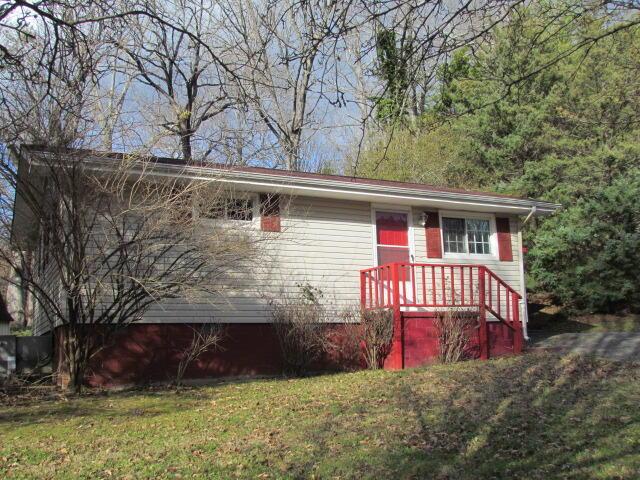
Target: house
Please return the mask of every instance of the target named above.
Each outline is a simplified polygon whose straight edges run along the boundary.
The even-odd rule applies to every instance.
[[[336,306],[360,304],[363,308],[391,308],[394,312],[394,341],[385,366],[395,369],[418,365],[432,360],[437,349],[433,333],[433,316],[451,308],[477,312],[480,324],[475,338],[478,357],[520,352],[526,332],[526,297],[522,248],[522,224],[533,215],[550,215],[560,206],[541,201],[482,192],[432,187],[428,185],[250,167],[231,167],[216,165],[187,165],[176,159],[154,158],[152,174],[212,180],[242,193],[251,207],[249,213],[230,220],[273,235],[269,267],[239,280],[221,305],[190,303],[176,299],[152,306],[142,320],[120,332],[116,341],[94,358],[90,383],[103,385],[163,380],[175,366],[176,358],[169,346],[188,338],[191,325],[212,322],[228,325],[224,349],[199,360],[189,373],[194,377],[276,373],[280,368],[280,351],[270,323],[269,293],[276,295],[282,287],[291,291],[306,283],[322,291],[324,299]],[[119,154],[97,155],[86,151],[86,161],[95,168],[108,169]],[[35,315],[34,332],[37,336],[51,333],[51,326]],[[265,215],[264,198],[278,199]],[[17,228],[25,228],[26,216],[17,214]],[[33,157],[44,153],[33,147],[30,152]]]

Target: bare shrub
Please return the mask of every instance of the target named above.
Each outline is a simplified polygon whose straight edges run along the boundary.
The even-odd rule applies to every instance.
[[[366,364],[369,369],[377,369],[382,367],[384,360],[389,353],[393,334],[393,313],[391,309],[370,309],[368,310],[361,310],[361,326],[364,354]]]
[[[439,342],[438,347],[438,358],[441,363],[452,363],[457,362],[465,358],[472,330],[476,327],[477,319],[473,312],[467,310],[447,309],[437,315],[434,321]]]
[[[327,356],[332,359],[341,370],[348,371],[354,371],[362,368],[363,360],[363,353],[361,336],[360,332],[361,328],[359,314],[359,308],[350,306],[345,308],[334,311],[333,316],[339,320],[340,326],[332,330],[327,336],[328,340],[326,348]]]
[[[224,327],[219,324],[204,324],[199,328],[191,327],[193,332],[191,341],[181,353],[181,358],[177,370],[175,380],[176,386],[181,386],[186,371],[190,364],[207,352],[213,351],[221,349],[221,342],[224,336]]]
[[[234,203],[243,205],[244,196],[231,190],[215,179],[195,180],[181,173],[173,177],[162,177],[154,157],[103,154],[80,150],[27,147],[14,151],[15,158],[10,165],[0,165],[0,183],[5,182],[16,192],[17,203],[34,221],[22,221],[12,238],[11,250],[0,248],[0,260],[11,266],[13,273],[3,279],[15,287],[24,288],[35,300],[38,322],[63,329],[61,367],[69,376],[68,389],[81,391],[90,362],[117,331],[141,320],[149,310],[164,300],[180,299],[188,303],[207,304],[226,298],[230,275],[248,275],[253,272],[264,249],[257,247],[266,237],[246,227],[247,222],[229,222],[225,217]],[[0,230],[10,227],[11,218],[0,215]],[[30,165],[30,170],[12,168],[13,164]]]
[[[393,311],[390,309],[362,309],[358,307],[347,309],[343,315],[343,321],[347,324],[346,333],[348,340],[345,344],[345,349],[349,349],[355,344],[360,351],[365,364],[368,369],[377,369],[382,368],[385,359],[389,353],[393,336]]]
[[[292,297],[285,295],[276,300],[271,300],[273,325],[282,353],[286,373],[301,375],[309,372],[310,367],[318,360],[326,350],[328,345],[327,334],[326,311],[321,303],[322,291],[307,284],[299,284],[297,294]]]

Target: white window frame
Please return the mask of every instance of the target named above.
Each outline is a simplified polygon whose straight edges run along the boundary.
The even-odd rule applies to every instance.
[[[441,243],[443,258],[452,259],[499,259],[496,223],[494,214],[474,212],[452,211],[439,211],[439,219]],[[489,243],[491,252],[487,254],[469,253],[468,238],[466,245],[467,253],[457,253],[445,252],[444,232],[443,223],[443,218],[474,219],[479,219],[488,220],[490,229]]]
[[[396,213],[407,214],[408,234],[408,241],[410,262],[415,264],[415,244],[414,225],[413,210],[411,206],[407,206],[388,204],[371,204],[372,239],[373,266],[378,266],[377,241],[377,227],[376,216],[377,212]]]

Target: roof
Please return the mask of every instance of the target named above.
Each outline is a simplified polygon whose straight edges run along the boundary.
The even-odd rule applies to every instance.
[[[561,207],[557,204],[533,199],[481,191],[447,188],[417,183],[375,179],[352,176],[322,174],[270,168],[195,162],[185,163],[182,159],[154,156],[140,156],[140,162],[149,162],[155,165],[153,170],[199,178],[215,176],[220,181],[242,184],[254,190],[266,189],[270,191],[282,189],[295,193],[303,193],[307,195],[349,199],[369,196],[383,202],[395,200],[405,204],[411,204],[415,201],[431,202],[435,208],[446,208],[446,203],[466,203],[473,210],[484,210],[478,206],[484,204],[491,208],[511,207],[514,213],[526,214],[532,209],[539,214],[551,213]],[[86,155],[88,161],[103,163],[132,156],[126,153],[73,149],[62,151],[71,155]],[[22,148],[34,153],[51,154],[51,150],[38,146],[31,145]]]

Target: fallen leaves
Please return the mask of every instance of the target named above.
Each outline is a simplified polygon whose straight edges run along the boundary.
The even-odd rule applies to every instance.
[[[0,477],[34,477],[44,470],[61,477],[162,478],[190,477],[245,478],[372,478],[440,476],[444,478],[518,477],[541,478],[567,475],[568,468],[590,477],[602,471],[638,472],[639,465],[640,426],[638,368],[582,359],[558,359],[545,353],[488,362],[472,362],[400,372],[365,372],[309,378],[223,384],[185,391],[177,395],[161,391],[87,398],[7,408],[0,415],[12,421],[0,423],[0,437],[11,439],[0,444]]]

